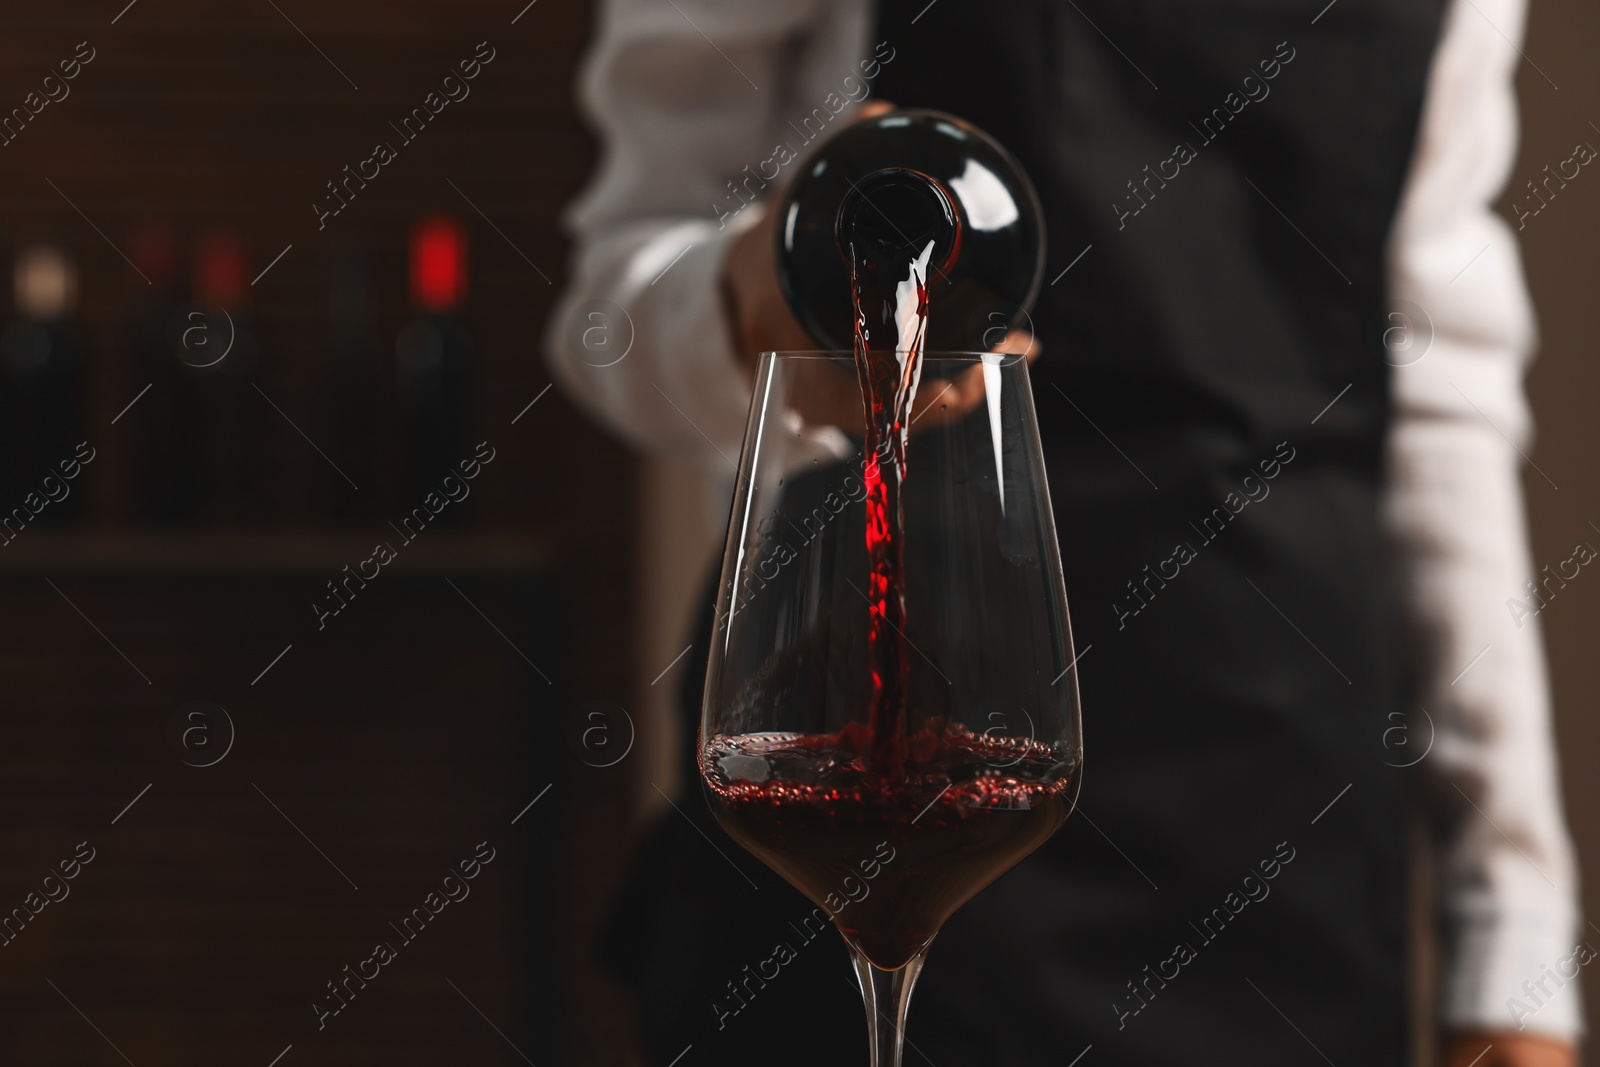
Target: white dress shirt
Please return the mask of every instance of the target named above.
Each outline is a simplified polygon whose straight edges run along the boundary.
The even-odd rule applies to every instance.
[[[1524,0],[1476,0],[1449,4],[1431,74],[1412,167],[1390,241],[1390,298],[1407,311],[1416,344],[1392,354],[1395,407],[1384,509],[1422,675],[1420,715],[1407,728],[1420,760],[1439,848],[1439,904],[1445,937],[1440,1012],[1454,1028],[1517,1029],[1570,1039],[1582,1030],[1578,981],[1564,977],[1579,943],[1576,866],[1560,807],[1542,643],[1536,618],[1514,620],[1506,599],[1523,598],[1530,567],[1519,471],[1532,431],[1522,384],[1535,333],[1514,237],[1490,207],[1514,160],[1516,117],[1513,82],[1524,15]],[[760,220],[760,203],[741,208],[728,183],[758,169],[830,93],[845,95],[864,82],[862,61],[873,54],[871,4],[849,0],[604,0],[579,99],[602,139],[601,166],[567,218],[577,241],[569,286],[551,317],[546,343],[550,371],[570,396],[624,438],[730,477],[749,405],[749,379],[736,354],[722,302],[719,275],[732,237]]]

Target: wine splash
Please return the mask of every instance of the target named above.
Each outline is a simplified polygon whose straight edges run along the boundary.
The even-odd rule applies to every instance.
[[[930,240],[916,256],[903,248],[901,256],[869,256],[851,246],[851,284],[854,316],[853,349],[865,413],[866,546],[870,563],[867,594],[871,608],[867,633],[872,684],[869,724],[872,738],[871,767],[880,785],[900,784],[904,775],[907,682],[909,674],[905,637],[903,488],[907,472],[906,456],[911,414],[921,375],[928,318],[927,270],[936,243]],[[874,332],[881,325],[891,332],[889,347],[873,348]]]

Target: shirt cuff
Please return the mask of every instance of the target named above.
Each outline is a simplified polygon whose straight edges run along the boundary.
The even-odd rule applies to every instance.
[[[1444,961],[1440,1006],[1443,1026],[1453,1030],[1515,1031],[1564,1040],[1575,1040],[1584,1033],[1581,970],[1599,954],[1594,946],[1600,939],[1574,936],[1575,918],[1564,908],[1537,911],[1485,908],[1448,918],[1454,957]]]

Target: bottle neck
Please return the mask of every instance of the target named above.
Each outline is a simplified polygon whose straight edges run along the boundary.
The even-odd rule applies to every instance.
[[[892,266],[920,259],[931,241],[934,247],[928,259],[928,277],[942,277],[954,263],[961,243],[961,222],[952,197],[940,182],[914,169],[885,167],[854,184],[841,203],[836,220],[836,237],[841,255],[847,263]]]

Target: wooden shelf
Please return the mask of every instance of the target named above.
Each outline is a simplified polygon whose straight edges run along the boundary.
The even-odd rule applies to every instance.
[[[383,570],[413,575],[534,575],[550,571],[554,558],[549,537],[539,533],[425,531],[409,543],[393,531],[290,528],[265,531],[109,529],[52,529],[33,526],[9,543],[0,542],[0,578],[28,575],[70,573],[109,576],[331,574],[370,558],[379,542],[391,546],[396,556]]]

